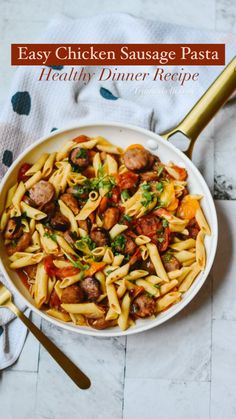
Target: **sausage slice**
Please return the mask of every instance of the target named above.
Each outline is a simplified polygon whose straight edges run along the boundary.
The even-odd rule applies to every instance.
[[[29,191],[29,196],[32,201],[33,201],[34,205],[38,207],[42,207],[52,200],[54,196],[55,192],[54,186],[49,182],[44,180],[42,180],[33,185],[33,186]]]
[[[167,257],[164,255],[162,259],[164,266],[166,271],[169,272],[180,269],[181,265],[177,258],[175,256],[171,255]]]
[[[12,255],[16,252],[22,252],[30,245],[31,241],[31,234],[29,233],[23,233],[23,235],[21,236],[16,244],[17,245],[10,244],[6,246],[6,248],[8,255]]]
[[[70,193],[65,193],[61,195],[60,198],[71,210],[76,216],[79,212],[79,205],[77,199]]]
[[[95,243],[97,247],[109,245],[109,241],[110,242],[108,234],[106,230],[101,228],[96,228],[90,232],[90,237]]]
[[[153,316],[156,310],[156,303],[154,299],[145,294],[142,294],[135,298],[131,307],[131,312],[135,314],[135,316],[143,318]]]
[[[9,218],[4,234],[5,239],[10,240],[16,239],[20,237],[23,231],[22,228],[20,221],[14,218],[10,219]]]
[[[84,298],[84,294],[82,289],[81,289],[79,285],[75,284],[73,284],[63,289],[61,297],[61,302],[67,304],[75,304],[80,303],[82,302]]]
[[[153,165],[155,161],[155,156],[154,156],[147,150],[144,148],[134,147],[126,150],[123,157],[124,159],[125,166],[126,166],[128,170],[135,171],[142,171],[146,169],[150,169]]]
[[[50,223],[51,227],[56,230],[64,232],[69,229],[70,225],[70,223],[67,217],[66,217],[58,211],[57,211],[53,217],[51,218]]]
[[[71,151],[69,158],[70,163],[78,169],[82,171],[83,170],[87,168],[89,164],[89,154],[87,149],[78,147]]]
[[[83,291],[88,300],[93,301],[97,300],[101,294],[101,290],[100,283],[96,278],[90,277],[86,277],[88,278],[83,279],[80,284],[81,288]]]
[[[118,222],[120,213],[118,208],[112,207],[110,208],[109,208],[105,211],[104,216],[103,223],[103,227],[105,230],[109,230]]]

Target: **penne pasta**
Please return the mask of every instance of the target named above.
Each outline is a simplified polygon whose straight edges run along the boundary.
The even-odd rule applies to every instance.
[[[44,255],[43,253],[39,253],[35,254],[31,253],[25,253],[17,252],[14,254],[14,258],[16,258],[10,264],[10,268],[13,269],[18,269],[22,268],[26,266],[37,264],[43,259]]]
[[[211,231],[207,221],[203,212],[200,206],[199,206],[196,212],[196,213],[195,217],[198,224],[201,230],[207,235],[211,235]]]
[[[73,314],[82,314],[89,318],[95,319],[100,318],[104,316],[104,310],[94,303],[83,303],[79,304],[61,304],[61,307],[67,312]]]
[[[142,235],[138,236],[135,239],[135,243],[139,246],[149,243],[152,240],[149,237]]]
[[[70,315],[64,312],[62,312],[54,308],[51,308],[46,311],[48,315],[49,315],[57,319],[65,322],[69,322],[71,319]]]
[[[113,311],[119,314],[121,313],[121,309],[118,298],[115,286],[113,283],[106,283],[106,291],[109,303],[109,305]]]
[[[197,236],[196,241],[196,261],[201,270],[204,270],[206,263],[206,253],[204,243],[205,234],[204,233],[202,230],[200,230]]]
[[[6,209],[10,207],[12,205],[12,201],[18,186],[18,183],[15,183],[9,190],[7,194],[6,202],[5,207]]]
[[[38,171],[32,175],[24,184],[25,190],[29,190],[31,188],[42,178],[42,174],[41,171]]]
[[[74,215],[72,211],[63,201],[59,199],[58,201],[61,213],[66,217],[67,217],[70,222],[70,228],[72,232],[79,233],[79,230],[77,222]]]
[[[107,284],[114,282],[122,278],[127,275],[131,264],[127,263],[126,264],[116,269],[110,273],[108,274],[107,279]]]
[[[30,206],[24,202],[22,201],[20,205],[21,206],[21,210],[26,213],[27,217],[34,219],[37,221],[38,221],[46,217],[48,215],[43,212],[37,209]]]
[[[111,229],[109,233],[112,240],[117,236],[124,232],[128,227],[125,225],[119,224],[115,224]]]
[[[107,160],[108,174],[111,175],[117,174],[118,170],[118,165],[116,161],[113,157],[108,154],[107,155]]]
[[[181,292],[175,291],[177,292],[171,292],[166,294],[162,297],[157,300],[157,312],[160,312],[166,309],[172,305],[180,301],[181,297]]]
[[[99,205],[101,201],[101,196],[99,196],[97,200],[93,200],[89,199],[88,200],[80,212],[75,218],[77,219],[75,220],[86,220],[90,214],[96,210]]]
[[[41,261],[37,266],[36,276],[35,280],[34,297],[36,305],[39,309],[47,300],[48,294],[48,276],[45,270],[44,265]]]
[[[51,174],[53,170],[54,163],[56,158],[56,153],[54,152],[50,154],[49,154],[42,168],[42,176],[44,178],[48,178]],[[41,168],[39,169],[40,171],[41,169]]]
[[[25,172],[26,176],[31,176],[35,174],[35,173],[39,171],[40,172],[43,167],[45,163],[48,158],[49,154],[47,153],[43,153],[34,165],[30,167],[26,173]]]
[[[137,285],[143,287],[146,292],[147,292],[156,298],[157,297],[159,297],[160,293],[159,289],[153,284],[144,279],[138,279],[136,282]]]
[[[179,291],[181,292],[185,292],[189,289],[192,284],[192,283],[196,277],[200,272],[201,269],[197,263],[195,263],[192,267],[191,271],[188,273],[182,282],[179,287]]]
[[[170,245],[170,249],[171,248],[175,250],[180,251],[190,249],[195,247],[196,245],[196,241],[194,239],[190,238],[191,239],[185,239],[187,240],[180,241],[177,243]]]
[[[157,275],[158,276],[164,280],[165,282],[169,282],[169,279],[159,254],[157,247],[152,243],[147,243],[147,247],[149,251],[150,258],[155,268]]]
[[[118,319],[118,324],[121,330],[126,330],[128,326],[128,323],[129,313],[131,301],[129,294],[127,292],[123,298],[121,306],[121,311],[120,315]]]

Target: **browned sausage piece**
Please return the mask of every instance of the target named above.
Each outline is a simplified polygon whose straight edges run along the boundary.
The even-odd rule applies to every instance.
[[[109,238],[108,234],[106,230],[101,228],[96,228],[90,232],[90,237],[95,243],[97,247],[109,245]]]
[[[149,214],[148,215],[141,217],[138,219],[137,219],[135,224],[137,232],[141,235],[145,235],[149,237],[152,237],[156,235],[161,226],[161,223],[157,217],[153,215]]]
[[[61,195],[60,198],[71,210],[76,216],[79,212],[79,205],[77,199],[70,193],[65,193]]]
[[[96,278],[91,277],[87,277],[80,282],[80,285],[88,300],[93,301],[97,300],[101,294],[101,290],[100,283]]]
[[[150,259],[146,259],[148,260],[142,261],[141,269],[146,270],[150,273],[149,274],[153,275],[154,273],[156,276],[156,271],[154,266],[151,260]]]
[[[98,319],[87,319],[88,324],[92,327],[98,330],[100,330],[111,327],[114,325],[114,321],[109,320],[105,320],[105,317],[102,317]]]
[[[189,237],[195,239],[196,239],[198,234],[200,230],[200,228],[195,218],[194,218],[190,220],[187,226],[187,230],[189,231]]]
[[[126,240],[125,246],[124,253],[130,255],[130,256],[134,254],[137,248],[136,244],[135,243],[131,237],[127,236],[125,236]]]
[[[23,235],[21,236],[16,244],[17,245],[10,244],[6,246],[7,251],[8,255],[11,255],[15,253],[16,252],[22,252],[30,245],[31,241],[31,234],[29,233],[23,233]]]
[[[87,168],[89,164],[89,154],[87,150],[88,149],[77,147],[71,151],[69,158],[70,163],[78,169],[83,170]]]
[[[140,171],[144,170],[149,167],[150,163],[150,159],[149,161],[151,155],[148,150],[147,150],[143,148],[135,147],[127,150],[124,154],[124,161],[125,165],[129,170],[134,171]]]
[[[175,256],[171,255],[167,257],[164,255],[162,259],[164,266],[166,271],[169,272],[180,269],[181,265],[177,258]]]
[[[84,298],[84,294],[83,291],[79,285],[75,284],[73,284],[63,289],[61,297],[61,302],[67,304],[75,304],[80,303],[82,302]]]
[[[105,230],[109,230],[118,222],[120,213],[118,208],[112,207],[110,208],[109,208],[105,211],[104,216],[103,223],[103,227]]]
[[[12,218],[13,219],[9,219],[4,234],[5,239],[10,240],[16,239],[20,237],[23,231],[22,228],[20,221],[16,219]]]
[[[30,199],[34,202],[35,206],[40,207],[42,207],[53,199],[55,192],[54,186],[49,182],[44,180],[42,180],[38,182],[29,190],[29,195]]]
[[[55,202],[51,201],[52,202],[49,202],[42,207],[42,211],[44,212],[51,217],[52,216],[54,215],[56,209],[56,205]]]
[[[145,294],[142,294],[135,298],[131,307],[131,312],[135,314],[135,316],[143,318],[152,316],[155,313],[156,309],[156,304],[155,300],[151,297]]]
[[[130,236],[124,234],[120,234],[122,235],[117,236],[112,244],[115,251],[122,254],[130,255],[130,256],[134,254],[137,248],[137,247],[134,241]]]
[[[53,217],[51,218],[50,223],[51,227],[56,230],[65,232],[70,226],[70,223],[67,217],[66,217],[58,211],[57,211]]]
[[[157,181],[158,180],[158,176],[157,172],[153,171],[148,171],[140,174],[141,180],[142,181],[144,182],[145,181],[149,182],[153,181]]]

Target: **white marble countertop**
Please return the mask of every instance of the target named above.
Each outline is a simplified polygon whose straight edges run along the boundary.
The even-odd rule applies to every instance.
[[[236,247],[236,229],[234,220],[236,211],[236,179],[235,170],[236,150],[234,141],[235,123],[235,106],[228,105],[219,114],[215,120],[199,139],[198,148],[208,144],[208,162],[204,165],[202,159],[194,160],[206,175],[213,189],[213,178],[215,178],[214,191],[217,202],[221,238],[213,271],[197,296],[182,312],[165,324],[148,332],[126,338],[100,339],[77,335],[57,328],[33,315],[33,321],[88,374],[93,386],[87,391],[79,391],[32,336],[28,335],[22,354],[15,365],[0,374],[0,414],[2,419],[64,419],[68,417],[86,419],[224,419],[236,419],[236,401],[235,397],[236,381],[235,369],[236,355],[236,317],[235,280],[236,269],[232,260],[233,241]],[[50,18],[57,13],[64,13],[76,17],[111,11],[123,11],[146,17],[200,28],[236,31],[236,0],[178,0],[170,0],[164,3],[160,0],[122,0],[112,3],[108,0],[94,1],[79,1],[70,0],[32,1],[0,0],[0,33],[1,37],[0,60],[0,107],[8,98],[8,90],[14,71],[10,66],[10,43],[32,41],[40,34]]]

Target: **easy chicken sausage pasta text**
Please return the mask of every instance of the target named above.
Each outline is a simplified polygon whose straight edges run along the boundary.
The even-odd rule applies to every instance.
[[[130,146],[124,151],[101,137],[92,138],[82,135],[68,142],[58,152],[42,154],[35,164],[24,163],[19,171],[17,180],[8,193],[0,225],[9,259],[10,268],[16,270],[35,301],[36,306],[57,319],[78,325],[102,329],[117,326],[124,330],[133,325],[136,319],[152,318],[179,301],[206,265],[205,235],[211,235],[210,228],[201,207],[202,196],[188,192],[187,171],[171,162],[163,163],[142,146],[137,144]]]

